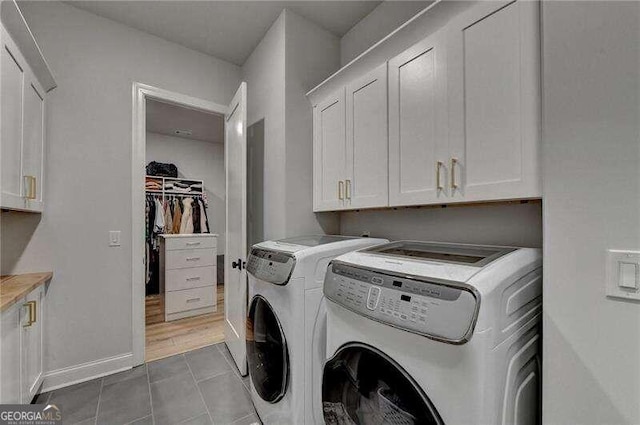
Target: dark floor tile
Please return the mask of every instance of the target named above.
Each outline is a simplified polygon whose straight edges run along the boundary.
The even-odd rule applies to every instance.
[[[50,396],[51,396],[51,392],[47,392],[45,393],[37,394],[32,401],[32,404],[47,404]]]
[[[142,365],[129,370],[110,375],[103,378],[103,385],[106,386],[142,376],[146,376],[146,366]]]
[[[252,425],[256,424],[260,425],[262,424],[257,415],[253,414],[249,415],[236,421],[231,424],[234,425]]]
[[[143,374],[135,378],[128,379],[103,387],[98,408],[97,425],[108,425],[127,424],[133,421],[151,415],[151,407],[149,391],[149,386],[146,374]]]
[[[231,367],[220,351],[214,346],[209,346],[185,354],[186,360],[196,381],[200,381],[220,374],[230,372],[232,371]]]
[[[148,363],[147,366],[149,377],[149,382],[153,383],[161,380],[183,374],[189,374],[189,369],[183,355],[179,355]]]
[[[153,420],[152,416],[147,416],[147,417],[140,419],[130,423],[130,424],[127,425],[153,425]]]
[[[49,404],[54,404],[61,409],[64,424],[67,425],[75,424],[88,419],[95,417],[100,393],[102,379],[95,380],[79,384],[53,391],[49,400]]]
[[[94,417],[93,417],[74,424],[75,425],[95,425],[96,418]],[[64,425],[68,424],[67,423],[64,419],[64,415],[63,417],[63,421]]]
[[[210,418],[208,414],[204,414],[199,416],[185,421],[180,423],[179,425],[213,425],[213,423]]]
[[[170,378],[157,382],[151,384],[151,390],[154,420],[156,425],[173,425],[207,412],[195,382],[190,374],[180,374]]]
[[[206,403],[213,420],[216,425],[230,424],[254,412],[253,406],[250,400],[249,394],[239,378],[233,373],[229,373],[217,376],[201,382],[198,385]]]

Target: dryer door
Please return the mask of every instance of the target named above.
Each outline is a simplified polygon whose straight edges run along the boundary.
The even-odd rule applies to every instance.
[[[253,385],[260,397],[267,402],[275,403],[285,395],[289,372],[289,360],[286,340],[281,325],[270,304],[261,295],[256,295],[252,300],[247,321],[246,344],[247,352],[248,368]]]
[[[327,425],[357,424],[362,425],[426,425],[443,423],[434,406],[413,379],[392,359],[374,347],[359,343],[350,343],[341,347],[332,359],[327,362],[324,368],[322,387],[323,409],[324,418]]]

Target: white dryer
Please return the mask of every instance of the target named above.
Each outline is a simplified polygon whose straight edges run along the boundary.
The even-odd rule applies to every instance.
[[[258,414],[265,425],[306,424],[322,423],[322,411],[312,412],[313,396],[317,398],[316,407],[320,405],[320,381],[326,346],[326,327],[322,288],[329,261],[347,252],[388,242],[383,239],[343,237],[339,236],[307,236],[259,243],[252,247],[247,266],[249,277],[249,303],[246,338],[248,367],[250,376],[252,398]]]
[[[406,425],[423,424],[472,425],[531,425],[540,423],[541,345],[541,251],[534,249],[402,241],[346,254],[331,262],[325,279],[324,292],[327,302],[327,356],[322,379],[322,404],[326,424]]]

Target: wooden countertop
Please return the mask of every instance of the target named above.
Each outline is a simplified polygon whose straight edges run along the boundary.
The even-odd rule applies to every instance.
[[[0,276],[0,313],[6,310],[39,286],[44,284],[52,279],[53,273],[51,272],[43,272],[39,273],[34,273]]]

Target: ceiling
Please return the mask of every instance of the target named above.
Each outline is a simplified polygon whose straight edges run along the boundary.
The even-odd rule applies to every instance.
[[[147,100],[146,105],[146,121],[147,131],[171,136],[214,143],[224,143],[224,116],[212,114],[153,100]],[[180,135],[176,134],[176,130],[186,130],[192,133],[189,135]]]
[[[237,65],[242,65],[263,37],[285,7],[289,10],[314,22],[339,37],[343,35],[382,2],[367,0],[341,1],[322,1],[318,0],[304,1],[202,1],[182,0],[160,1],[143,0],[125,1],[86,0],[80,1],[73,0],[66,3],[93,13],[212,56],[228,61]]]

